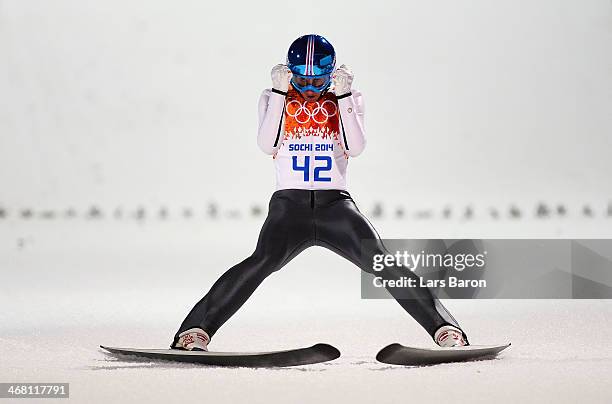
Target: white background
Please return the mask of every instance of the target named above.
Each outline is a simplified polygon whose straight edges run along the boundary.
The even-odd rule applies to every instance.
[[[241,207],[245,201],[266,202],[273,188],[272,161],[256,148],[257,100],[263,88],[270,87],[269,71],[274,64],[283,62],[289,43],[299,35],[315,32],[326,36],[336,47],[339,62],[352,66],[356,76],[354,85],[364,91],[369,145],[364,154],[350,163],[349,186],[355,195],[369,201],[401,199],[407,204],[473,202],[491,199],[496,203],[524,199],[605,203],[611,194],[612,60],[612,7],[609,0],[591,1],[555,0],[328,2],[316,3],[259,1],[250,3],[187,1],[0,1],[0,8],[0,203],[10,206],[79,207],[95,203],[108,207],[118,204],[197,204],[212,200]],[[245,191],[235,202],[238,189]]]

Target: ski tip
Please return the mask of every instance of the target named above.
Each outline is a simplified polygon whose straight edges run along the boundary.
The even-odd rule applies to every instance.
[[[337,359],[341,356],[341,352],[335,347],[329,344],[323,343],[314,344],[311,348],[333,359]]]
[[[376,356],[376,360],[380,362],[383,362],[390,356],[399,349],[401,349],[402,345],[398,343],[393,343],[383,348],[378,352]]]

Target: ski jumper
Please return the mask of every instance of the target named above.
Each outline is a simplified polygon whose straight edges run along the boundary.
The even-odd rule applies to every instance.
[[[276,175],[276,190],[271,197],[267,217],[261,229],[256,247],[252,255],[228,270],[215,282],[210,290],[190,311],[175,336],[175,343],[180,333],[194,327],[202,328],[211,336],[241,307],[267,276],[279,270],[303,250],[314,245],[325,247],[347,259],[365,271],[372,272],[370,256],[374,254],[389,254],[373,226],[359,210],[346,188],[346,174],[349,157],[358,156],[365,148],[364,113],[363,95],[357,91],[338,97],[331,90],[326,92],[315,102],[308,102],[290,85],[287,94],[276,90],[265,90],[259,99],[259,122],[258,145],[264,152],[273,155]],[[392,288],[388,289],[402,307],[432,336],[440,326],[451,325],[460,328],[457,322],[428,288],[411,288],[412,298],[405,298],[406,289],[402,291],[402,298]],[[409,271],[400,273],[393,270],[384,270],[377,274],[386,279],[398,279],[402,276],[412,276],[418,280],[418,276]],[[372,251],[361,253],[361,239],[378,239]]]

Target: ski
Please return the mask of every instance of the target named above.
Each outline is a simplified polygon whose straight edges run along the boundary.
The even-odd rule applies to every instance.
[[[493,359],[502,351],[510,346],[510,343],[503,345],[472,345],[460,347],[448,348],[420,348],[404,346],[398,343],[395,343],[387,346],[378,352],[376,359],[380,362],[389,364],[411,366],[423,366],[454,362]]]
[[[100,345],[101,348],[124,359],[135,358],[140,360],[144,358],[158,360],[193,363],[211,366],[234,367],[284,367],[314,364],[334,360],[340,356],[340,352],[334,347],[327,344],[320,343],[310,347],[288,350],[264,352],[222,352],[188,351],[172,349],[146,349],[109,347]]]

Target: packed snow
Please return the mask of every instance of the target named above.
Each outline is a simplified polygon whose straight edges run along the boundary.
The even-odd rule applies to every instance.
[[[216,334],[210,346],[211,350],[230,351],[291,349],[325,341],[339,348],[343,356],[329,363],[280,369],[219,368],[149,361],[128,361],[105,354],[97,345],[165,348],[188,310],[224,270],[251,252],[263,217],[245,219],[171,219],[166,221],[94,220],[51,221],[11,219],[0,224],[0,264],[4,278],[0,286],[0,382],[69,382],[71,402],[103,403],[144,401],[158,403],[200,400],[217,403],[360,402],[395,403],[401,401],[432,402],[451,399],[463,402],[610,402],[612,390],[606,376],[612,373],[611,324],[612,302],[601,300],[495,300],[445,301],[475,344],[513,343],[497,360],[414,368],[376,363],[375,353],[390,342],[429,347],[433,345],[426,333],[391,300],[361,300],[359,269],[324,249],[311,248],[264,282],[242,309]],[[379,220],[374,223],[385,237],[428,237],[471,236],[484,231],[488,236],[520,237],[523,232],[544,237],[605,237],[602,225],[587,219],[531,221],[528,226],[505,219],[488,228],[489,221]]]

